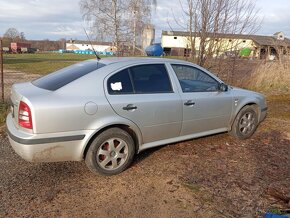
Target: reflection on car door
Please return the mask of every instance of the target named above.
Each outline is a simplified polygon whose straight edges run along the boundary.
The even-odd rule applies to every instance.
[[[181,136],[193,134],[204,133],[210,134],[218,132],[227,131],[231,116],[233,103],[231,91],[221,92],[218,90],[219,82],[205,72],[192,66],[185,65],[171,64],[172,67],[179,81],[182,92],[181,94],[183,109],[183,118]]]
[[[141,130],[143,138],[143,143],[147,143],[151,142],[179,136],[182,123],[182,105],[179,93],[173,91],[168,73],[164,64],[145,64],[131,67],[123,70],[109,77],[105,82],[105,86],[107,86],[107,98],[115,112],[121,116],[133,121]]]

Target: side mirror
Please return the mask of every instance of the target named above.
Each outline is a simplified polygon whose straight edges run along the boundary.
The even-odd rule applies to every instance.
[[[219,91],[222,92],[227,92],[228,90],[228,86],[226,84],[222,83],[220,83],[219,86]]]

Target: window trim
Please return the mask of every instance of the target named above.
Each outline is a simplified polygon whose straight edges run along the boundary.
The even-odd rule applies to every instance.
[[[174,91],[171,77],[170,77],[168,68],[167,67],[166,63],[142,63],[140,64],[136,64],[129,66],[123,67],[125,68],[120,69],[116,72],[109,74],[108,77],[105,82],[106,82],[107,93],[110,95],[134,95],[153,94],[167,94],[174,93]],[[163,65],[166,71],[166,72],[169,82],[171,90],[172,91],[160,92],[161,91],[153,92],[136,92],[135,86],[133,80],[131,72],[131,68],[134,67],[140,66],[144,66],[145,65]],[[133,91],[132,93],[110,93],[109,90],[108,81],[111,77],[120,72],[124,70],[128,70],[128,72],[129,76]]]
[[[211,92],[209,93],[215,92],[219,92],[219,90],[205,91],[207,90],[203,91],[192,91],[184,92],[180,83],[180,81],[173,67],[173,65],[175,65],[189,67],[196,69],[204,73],[215,81],[216,81],[218,85],[222,83],[219,81],[211,75],[205,71],[195,66],[183,64],[175,63],[170,63],[170,65],[177,79],[178,84],[182,93],[206,93]]]

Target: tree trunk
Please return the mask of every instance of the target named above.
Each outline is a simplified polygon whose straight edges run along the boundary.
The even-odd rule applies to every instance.
[[[117,54],[119,51],[119,31],[117,14],[117,1],[119,0],[113,0],[112,3],[113,10],[114,22],[113,20],[114,28],[114,42],[116,49]]]

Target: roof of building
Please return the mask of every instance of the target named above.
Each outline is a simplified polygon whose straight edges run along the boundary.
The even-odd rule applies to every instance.
[[[274,36],[253,35],[241,34],[236,34],[216,33],[208,33],[208,36],[214,38],[221,38],[240,39],[248,39],[252,40],[256,43],[261,46],[284,46],[286,45],[290,47],[290,41],[288,38],[284,38],[284,40],[279,40]],[[189,32],[177,31],[162,31],[162,35],[175,36],[190,36]],[[194,32],[193,35],[194,37],[194,35],[198,37],[200,34],[201,33]]]
[[[92,42],[81,40],[68,40],[67,43],[80,44],[86,44],[91,45],[89,44],[98,45],[112,46],[112,42],[105,42],[91,41]]]
[[[66,49],[76,50],[80,49],[80,48],[73,44],[68,46],[67,47]]]
[[[283,32],[279,31],[281,32],[277,32],[272,35],[275,35],[276,36],[282,33],[283,35]]]

